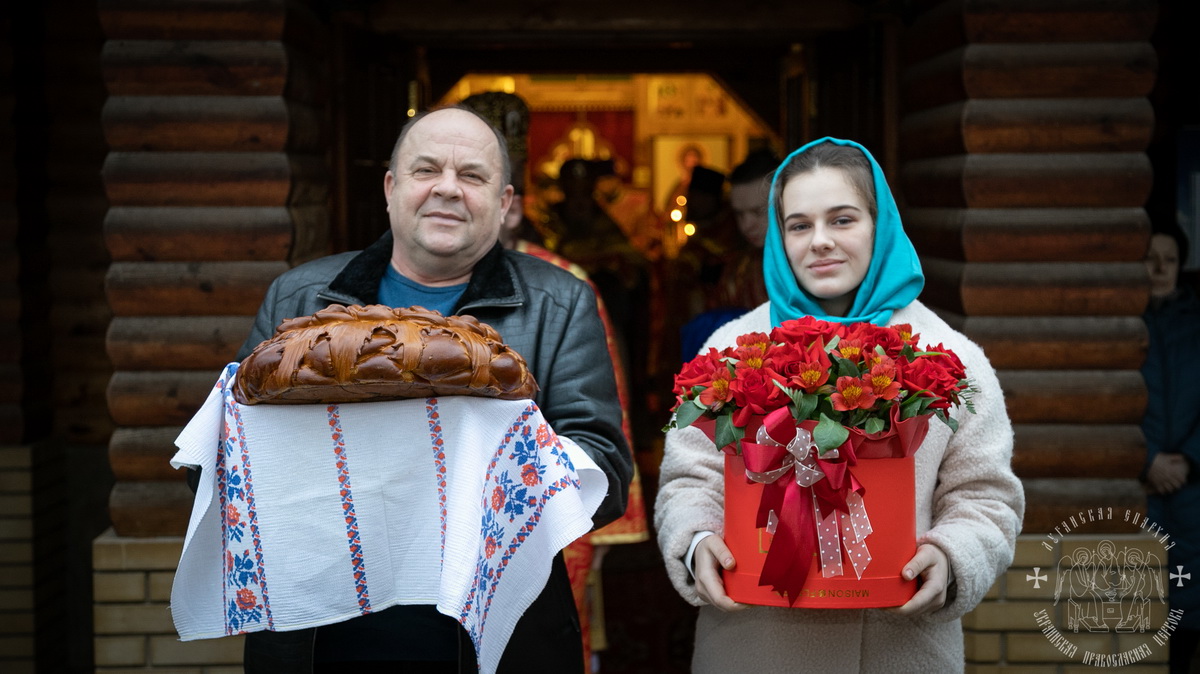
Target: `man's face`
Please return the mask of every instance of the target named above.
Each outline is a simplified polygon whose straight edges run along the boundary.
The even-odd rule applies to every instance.
[[[1176,289],[1180,259],[1178,244],[1172,236],[1165,234],[1154,234],[1151,238],[1149,249],[1145,261],[1151,284],[1151,296],[1156,297],[1164,297],[1171,294]]]
[[[732,184],[730,191],[730,203],[736,217],[738,227],[745,239],[757,248],[763,248],[766,234],[768,197],[767,188],[761,179],[748,183]]]
[[[398,272],[426,286],[462,282],[476,263],[497,241],[501,225],[512,199],[512,186],[504,183],[500,148],[493,132],[485,123],[467,111],[448,109],[436,111],[419,120],[409,131],[397,153],[393,171],[387,171],[384,184],[390,223],[395,240],[392,261]]]

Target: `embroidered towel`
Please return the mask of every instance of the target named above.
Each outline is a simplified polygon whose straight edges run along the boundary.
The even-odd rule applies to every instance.
[[[265,630],[286,631],[334,623],[399,604],[430,604],[462,623],[474,643],[481,671],[493,672],[518,619],[545,586],[554,554],[591,528],[591,517],[607,491],[607,479],[586,453],[566,437],[556,436],[533,401],[459,397],[330,405],[239,405],[229,390],[238,365],[231,362],[176,442],[179,450],[170,462],[175,467],[198,466],[203,469],[171,595],[172,618],[183,641]]]

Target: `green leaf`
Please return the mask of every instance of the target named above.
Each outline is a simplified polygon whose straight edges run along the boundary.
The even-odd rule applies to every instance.
[[[837,346],[840,342],[840,336],[834,335],[831,339],[828,344],[825,345],[824,349],[826,353],[831,353]]]
[[[839,377],[843,376],[860,377],[861,376],[861,372],[857,366],[850,360],[834,356],[833,358],[836,360],[838,372],[837,375]]]
[[[795,409],[793,415],[796,420],[805,420],[811,418],[818,404],[819,397],[815,394],[804,394],[793,400],[795,403]]]
[[[958,422],[947,414],[945,410],[937,409],[934,414],[941,420],[954,432],[958,430]]]
[[[679,406],[675,414],[675,425],[680,428],[685,428],[689,426],[704,414],[705,408],[698,404],[690,404],[686,403]]]
[[[717,448],[721,449],[741,439],[744,429],[733,426],[732,415],[723,415],[716,418],[715,443]]]
[[[866,420],[864,427],[864,431],[869,434],[881,432],[886,428],[883,420],[877,417],[872,417]]]
[[[813,432],[813,439],[821,455],[832,449],[839,447],[845,442],[849,435],[848,429],[822,413],[819,422]]]

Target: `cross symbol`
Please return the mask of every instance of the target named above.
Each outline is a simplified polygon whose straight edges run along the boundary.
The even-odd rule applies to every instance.
[[[1048,582],[1048,577],[1044,574],[1040,574],[1040,567],[1033,567],[1034,574],[1027,574],[1026,579],[1028,581],[1033,580],[1035,589],[1040,589],[1040,582],[1044,581]]]
[[[1183,565],[1177,565],[1178,573],[1169,573],[1169,580],[1177,580],[1177,587],[1183,587],[1183,581],[1186,577],[1190,582],[1191,577],[1191,573],[1183,573]]]

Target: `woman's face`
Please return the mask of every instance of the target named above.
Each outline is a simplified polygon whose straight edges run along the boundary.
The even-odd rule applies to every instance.
[[[1151,297],[1162,297],[1170,294],[1175,290],[1180,259],[1176,240],[1171,236],[1164,234],[1154,234],[1151,239],[1150,245],[1145,261],[1151,282]]]
[[[794,177],[785,185],[782,194],[783,243],[791,268],[800,286],[815,298],[826,313],[832,316],[845,316],[852,304],[856,292],[865,277],[871,261],[874,236],[874,222],[864,198],[854,189],[841,170],[821,168]]]

